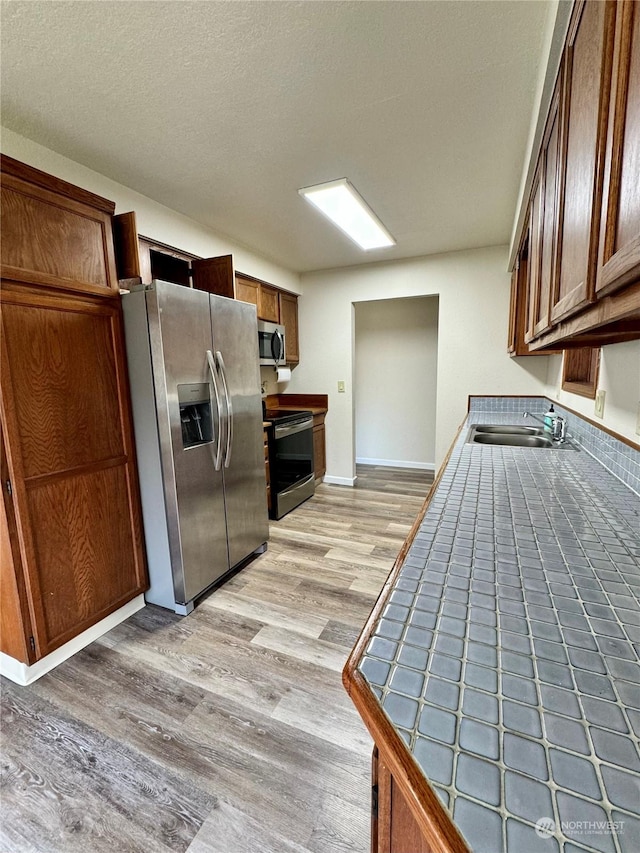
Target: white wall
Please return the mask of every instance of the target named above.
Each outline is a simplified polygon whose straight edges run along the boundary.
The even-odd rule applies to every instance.
[[[139,232],[145,236],[191,253],[205,257],[211,257],[233,253],[235,269],[264,280],[291,292],[300,293],[300,276],[253,253],[222,235],[218,235],[196,222],[112,180],[7,129],[2,128],[0,147],[3,153],[82,188],[102,196],[116,203],[116,214],[135,210]]]
[[[354,384],[355,406],[356,460],[373,464],[389,464],[401,467],[434,468],[437,377],[438,305],[437,296],[360,302],[355,304],[355,379]]]
[[[640,341],[630,342],[606,346],[602,348],[598,388],[606,391],[603,425],[623,436],[640,443],[640,436],[635,432],[640,404]],[[549,357],[546,394],[550,399],[555,400],[595,421],[600,422],[594,413],[594,401],[569,392],[561,391],[562,377],[562,355]]]
[[[291,392],[325,393],[329,395],[329,410],[327,418],[327,476],[342,482],[352,482],[354,475],[354,303],[368,300],[433,295],[439,295],[439,315],[435,463],[440,464],[466,411],[468,394],[543,394],[545,390],[548,357],[512,359],[506,354],[510,281],[507,272],[507,246],[501,246],[432,256],[393,263],[379,263],[360,267],[304,274],[301,278],[304,296],[300,301],[300,361],[287,390]],[[346,394],[337,394],[337,381],[343,379],[347,381]],[[420,377],[417,373],[414,386],[419,393]]]

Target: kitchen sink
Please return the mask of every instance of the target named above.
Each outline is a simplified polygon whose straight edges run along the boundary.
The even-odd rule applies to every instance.
[[[474,425],[475,433],[481,433],[494,434],[492,433],[515,435],[544,435],[545,431],[543,427],[539,427],[516,425],[481,425]]]
[[[550,438],[540,435],[514,434],[503,433],[475,433],[472,438],[473,443],[496,445],[528,447],[543,448],[549,448],[553,446],[553,442]]]
[[[528,427],[517,425],[472,425],[469,431],[466,443],[472,443],[486,445],[520,447],[547,449],[576,449],[575,445],[568,441],[561,442],[553,441],[550,435],[541,427]]]

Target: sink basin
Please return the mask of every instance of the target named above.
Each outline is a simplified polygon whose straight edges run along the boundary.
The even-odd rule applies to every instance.
[[[515,425],[491,425],[477,424],[470,427],[466,443],[471,443],[487,445],[551,449],[568,449],[577,450],[578,448],[571,441],[557,442],[553,441],[551,435],[545,431],[543,427]]]
[[[544,435],[545,431],[543,427],[526,426],[518,425],[474,425],[475,433],[481,433],[494,434],[492,433],[515,435]]]
[[[503,433],[485,433],[475,432],[471,440],[474,443],[494,445],[526,447],[535,448],[553,448],[553,440],[542,435],[531,434]]]

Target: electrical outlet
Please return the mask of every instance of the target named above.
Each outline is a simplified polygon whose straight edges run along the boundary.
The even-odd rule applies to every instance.
[[[345,393],[345,381],[340,380],[342,381],[338,381],[337,385],[339,394],[340,393]]]
[[[635,430],[636,434],[640,435],[640,401],[638,405],[636,428]]]
[[[599,390],[596,395],[595,402],[595,408],[594,412],[596,417],[602,418],[604,417],[605,395],[605,390]]]

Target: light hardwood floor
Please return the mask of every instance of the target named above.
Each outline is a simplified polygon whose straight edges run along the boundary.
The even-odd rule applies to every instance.
[[[2,764],[0,853],[100,853],[184,851],[191,853],[363,853],[369,848],[369,768],[372,742],[341,684],[341,670],[430,486],[432,473],[359,466],[356,489],[321,484],[313,498],[272,526],[268,551],[213,593],[187,619],[150,605],[31,686],[23,688],[2,680]]]

